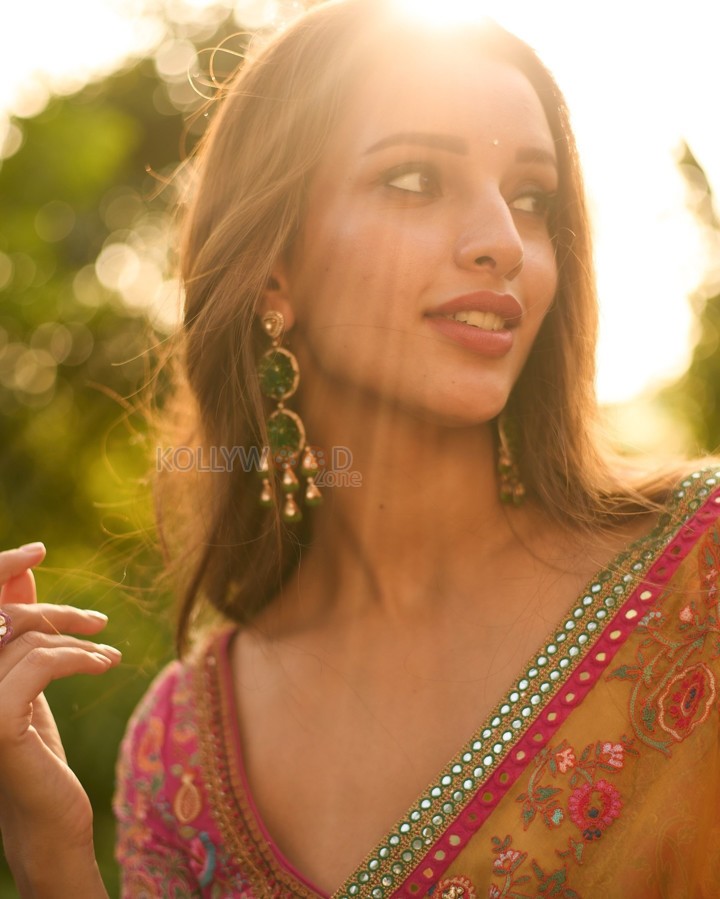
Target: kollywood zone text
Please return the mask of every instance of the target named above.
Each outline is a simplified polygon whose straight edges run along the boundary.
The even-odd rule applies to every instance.
[[[276,460],[269,459],[271,448],[254,446],[216,446],[204,447],[176,446],[172,447],[156,447],[156,470],[166,472],[226,472],[233,471],[238,467],[247,472],[263,470],[268,459],[271,463],[276,462],[277,467],[284,467],[289,462],[286,455],[279,456]],[[313,481],[319,487],[356,487],[362,484],[362,473],[352,469],[353,454],[348,447],[335,446],[328,452],[318,447],[311,447],[315,455],[319,470]]]

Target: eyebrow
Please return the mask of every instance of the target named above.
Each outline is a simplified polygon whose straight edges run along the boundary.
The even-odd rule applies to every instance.
[[[437,149],[442,149],[465,156],[468,152],[468,146],[466,141],[461,138],[449,135],[421,132],[402,132],[387,136],[369,147],[364,154],[369,154],[393,145],[410,143]]]
[[[414,144],[431,148],[444,150],[460,155],[467,155],[469,151],[468,144],[465,140],[457,136],[427,132],[399,132],[383,138],[366,149],[365,155],[399,144]],[[516,159],[517,163],[534,163],[547,165],[557,168],[557,162],[555,157],[551,152],[539,147],[522,147],[517,150]]]
[[[525,147],[517,149],[516,160],[519,163],[535,163],[548,165],[556,169],[558,168],[558,164],[554,155],[547,150],[537,147]]]

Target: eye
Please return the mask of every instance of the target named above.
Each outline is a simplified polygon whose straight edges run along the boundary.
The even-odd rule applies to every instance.
[[[511,209],[544,217],[548,214],[552,207],[556,195],[541,189],[532,188],[519,194],[513,199],[508,204]]]
[[[432,169],[424,165],[413,164],[391,169],[382,179],[384,184],[394,190],[426,196],[433,196],[439,194],[440,190],[437,176]]]

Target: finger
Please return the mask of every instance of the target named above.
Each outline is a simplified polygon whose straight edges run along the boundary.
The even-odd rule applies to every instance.
[[[12,669],[3,680],[3,713],[0,717],[0,758],[12,749],[12,742],[23,739],[31,723],[30,711],[31,703],[54,680],[77,674],[102,674],[119,662],[119,658],[112,658],[99,647],[89,649],[72,646],[51,647],[36,647],[29,651]]]
[[[29,568],[19,574],[13,576],[6,581],[0,590],[0,606],[4,606],[7,604],[34,604],[37,600],[37,596],[34,575]]]
[[[0,607],[3,613],[10,616],[13,629],[13,639],[31,631],[52,634],[67,632],[89,635],[99,632],[107,623],[107,616],[97,610],[82,610],[71,606],[46,603],[12,605],[3,603]]]
[[[18,548],[0,552],[0,584],[4,584],[8,580],[28,568],[39,564],[45,556],[46,550],[42,543],[34,543]]]
[[[10,674],[28,655],[32,655],[37,650],[47,650],[72,648],[89,653],[97,653],[105,656],[113,662],[121,660],[121,653],[112,647],[64,635],[46,634],[35,631],[28,631],[5,646],[0,653],[0,680],[4,681]],[[5,699],[6,686],[3,682],[3,703]]]

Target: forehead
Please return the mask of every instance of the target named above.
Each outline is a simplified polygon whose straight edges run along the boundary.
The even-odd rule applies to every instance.
[[[483,56],[476,46],[461,45],[404,49],[394,54],[385,53],[367,67],[361,81],[352,91],[341,116],[334,142],[358,141],[369,146],[391,132],[429,131],[460,136],[469,143],[499,141],[533,145],[554,154],[554,141],[542,106],[533,86],[525,75],[511,64]]]

